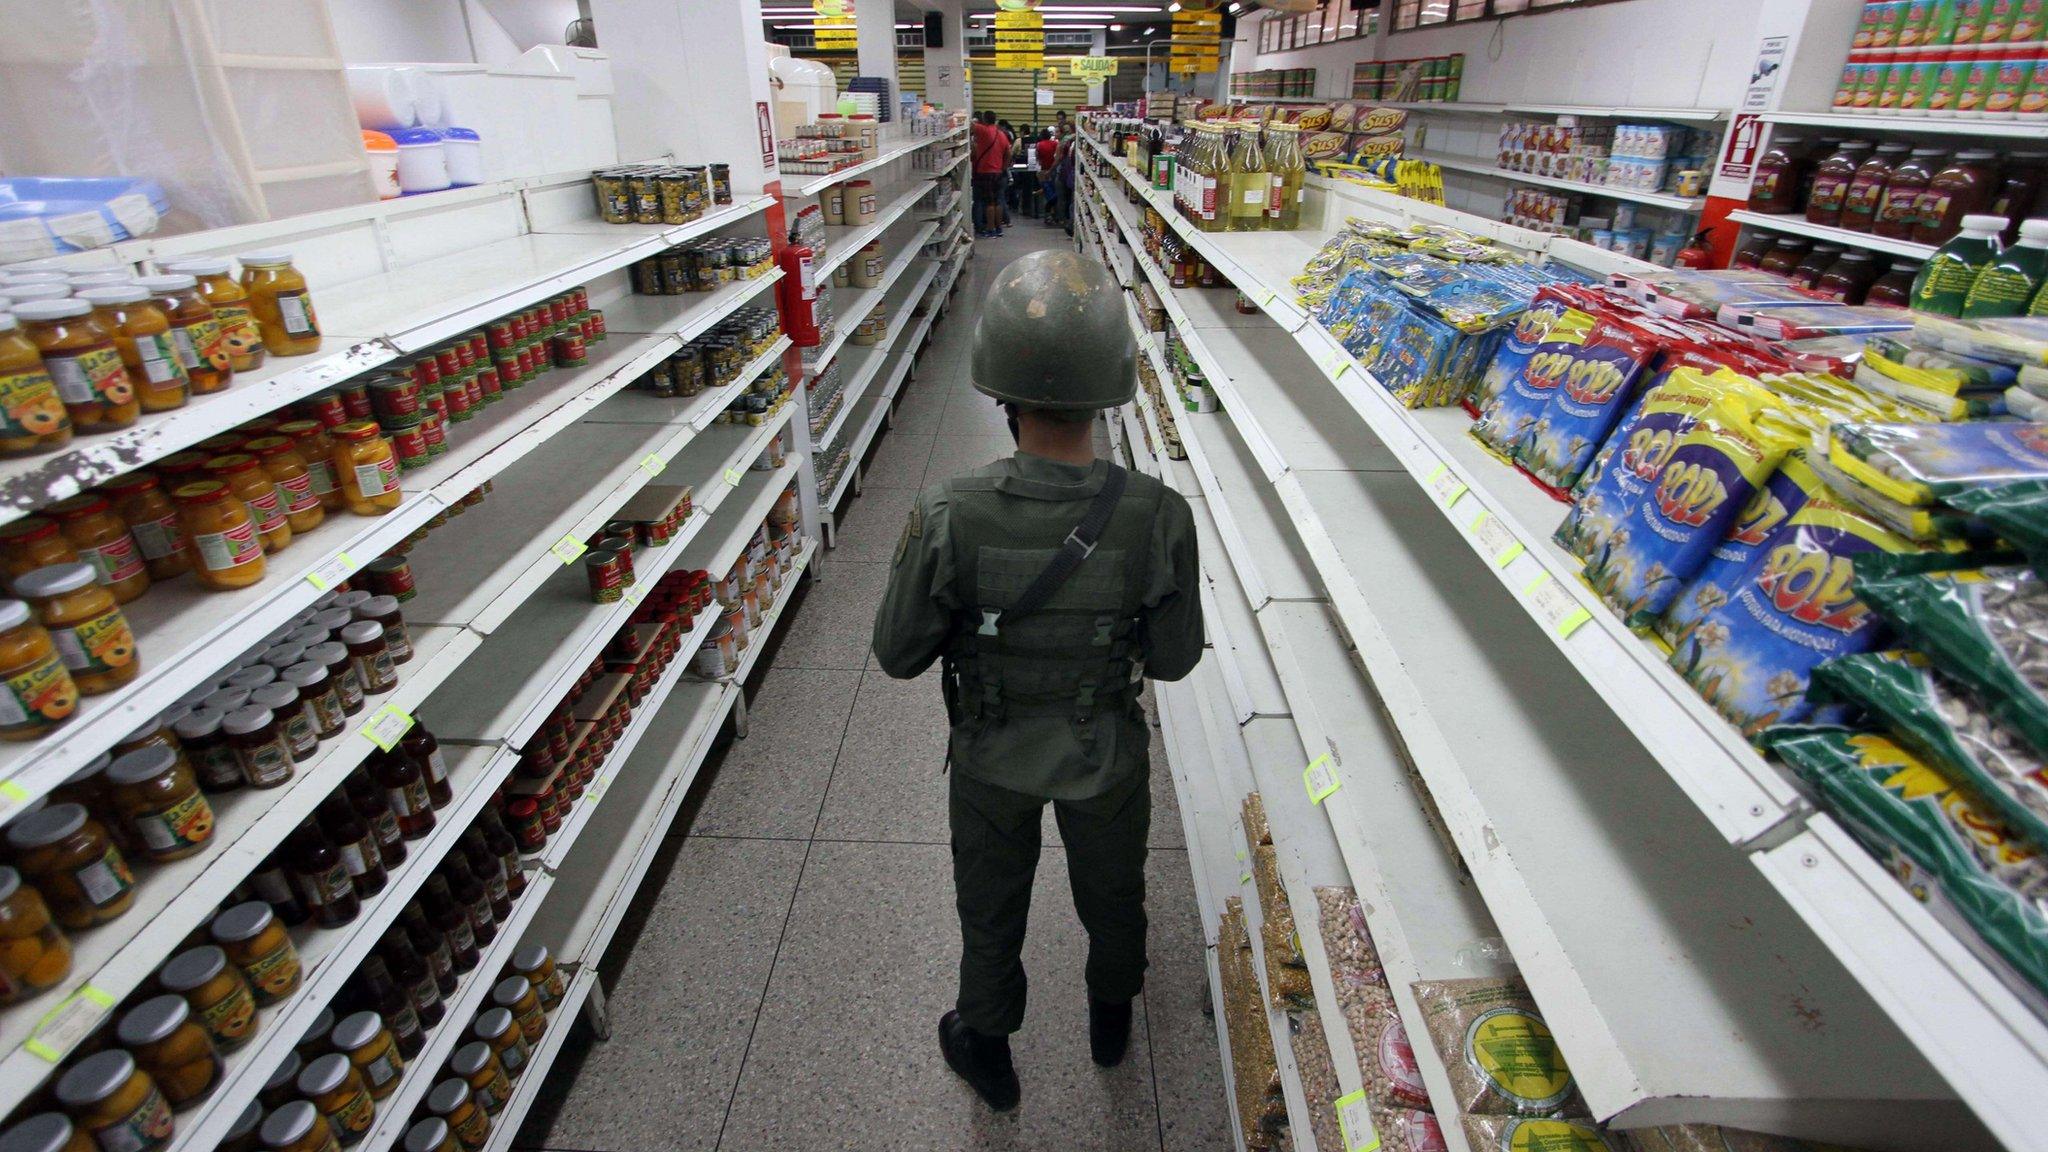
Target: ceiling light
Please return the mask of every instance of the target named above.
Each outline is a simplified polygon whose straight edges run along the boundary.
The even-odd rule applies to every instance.
[[[1236,15],[1242,11],[1242,3],[1232,2],[1229,7],[1230,14]]]
[[[1124,29],[1124,25],[1120,23],[1113,23],[1108,26],[1108,30],[1114,32],[1119,32]]]
[[[1148,27],[1144,29],[1142,34],[1147,37],[1151,36],[1155,33],[1156,29]]]

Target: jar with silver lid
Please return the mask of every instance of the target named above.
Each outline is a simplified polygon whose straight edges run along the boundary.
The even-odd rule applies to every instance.
[[[413,1124],[405,1133],[402,1145],[404,1152],[457,1152],[459,1145],[455,1142],[448,1124],[438,1117],[429,1117]],[[8,1152],[3,1147],[0,1152]]]
[[[293,1100],[269,1114],[262,1122],[260,1133],[263,1147],[281,1152],[295,1152],[302,1148],[321,1149],[336,1147],[331,1130],[322,1139],[316,1127],[323,1124],[322,1116],[312,1103],[301,1100]]]
[[[0,1133],[0,1152],[70,1152],[76,1128],[69,1118],[60,1113],[45,1112],[30,1116]]]
[[[289,683],[276,682],[255,690],[251,698],[252,706],[268,709],[278,718],[286,745],[295,763],[302,763],[312,758],[318,751],[319,737],[310,708],[303,700],[297,687]]]

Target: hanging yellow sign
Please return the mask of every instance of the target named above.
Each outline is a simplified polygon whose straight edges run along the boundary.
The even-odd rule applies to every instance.
[[[813,11],[819,17],[843,17],[851,19],[854,14],[852,0],[812,0]]]
[[[1007,10],[995,13],[994,37],[996,54],[995,64],[997,68],[1038,70],[1044,68],[1043,53],[1044,47],[1043,16],[1036,12]]]
[[[1075,79],[1092,80],[1105,79],[1117,75],[1119,61],[1112,57],[1087,56],[1073,58],[1067,63],[1071,74]]]
[[[1221,61],[1221,14],[1216,12],[1198,12],[1184,10],[1173,14],[1169,66],[1172,71],[1182,73],[1213,72],[1219,70]]]
[[[850,16],[842,18],[819,17],[814,33],[814,40],[817,50],[824,52],[857,52],[858,40],[855,20]]]

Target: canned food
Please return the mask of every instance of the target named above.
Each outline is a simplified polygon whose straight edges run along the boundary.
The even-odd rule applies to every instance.
[[[368,385],[369,394],[376,420],[386,430],[416,426],[424,416],[421,385],[408,374],[379,377]]]
[[[625,588],[631,584],[629,561],[624,553],[609,549],[594,549],[585,553],[583,561],[592,600],[597,603],[614,603],[623,598]]]
[[[408,561],[402,557],[385,556],[371,562],[364,570],[367,581],[374,595],[388,595],[402,603],[416,597],[416,586]]]
[[[430,457],[427,441],[422,426],[416,424],[406,428],[386,430],[401,469],[406,470],[415,470],[425,465]]]
[[[339,386],[336,390],[347,420],[368,420],[373,418],[374,412],[366,385],[360,382],[352,382]]]

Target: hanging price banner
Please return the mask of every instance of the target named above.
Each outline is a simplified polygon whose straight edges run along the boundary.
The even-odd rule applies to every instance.
[[[1119,62],[1116,58],[1089,56],[1072,58],[1069,62],[1069,70],[1076,79],[1099,80],[1117,76]]]
[[[821,16],[814,31],[815,46],[819,51],[836,52],[856,52],[858,45],[856,24],[852,17],[829,17]]]
[[[1216,12],[1199,12],[1184,10],[1173,14],[1169,68],[1177,72],[1212,72],[1219,70],[1221,59],[1221,14]]]
[[[1044,68],[1043,52],[1044,46],[1043,17],[1035,11],[1005,10],[996,13],[993,25],[997,68],[1039,70]]]

